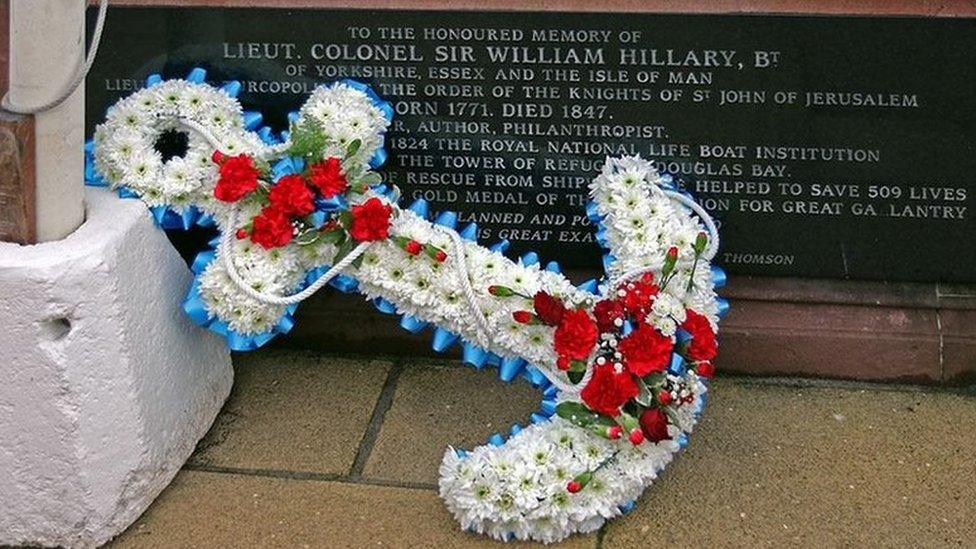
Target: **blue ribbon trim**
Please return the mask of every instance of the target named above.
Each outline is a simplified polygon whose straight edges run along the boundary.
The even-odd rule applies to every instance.
[[[366,94],[374,105],[380,110],[387,122],[392,122],[394,114],[394,110],[391,104],[380,97],[371,87],[364,83],[353,79],[344,79],[339,81],[341,83],[358,90]],[[383,165],[389,157],[382,140],[380,146],[369,161],[370,168],[376,169]],[[385,138],[382,134],[381,139]]]
[[[271,329],[256,334],[243,334],[230,328],[226,322],[218,319],[209,313],[199,291],[199,278],[208,266],[216,257],[216,251],[211,248],[198,254],[191,266],[191,270],[195,276],[183,302],[182,308],[191,321],[224,337],[230,350],[235,351],[248,351],[256,349],[266,344],[279,334],[288,333],[294,325],[294,313],[297,309],[298,304],[287,305],[283,313]]]

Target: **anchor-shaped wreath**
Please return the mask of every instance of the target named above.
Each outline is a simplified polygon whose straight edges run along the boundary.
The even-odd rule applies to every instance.
[[[708,214],[640,157],[609,159],[592,184],[587,214],[597,227],[596,239],[605,247],[606,280],[573,286],[552,261],[543,268],[532,252],[515,261],[505,258],[506,240],[486,248],[478,245],[475,223],[456,232],[456,213],[442,212],[429,222],[429,205],[422,200],[400,209],[397,189],[384,185],[375,169],[385,161],[384,133],[392,118],[391,106],[360,82],[344,81],[316,89],[280,137],[261,125],[261,114],[240,111],[237,81],[217,89],[205,84],[205,71],[195,68],[184,81],[149,77],[146,88],[116,103],[96,131],[85,172],[90,184],[112,185],[121,196],[142,198],[162,228],[217,224],[221,235],[191,265],[195,278],[183,307],[195,322],[225,336],[232,350],[252,350],[290,329],[296,305],[327,283],[345,292],[360,291],[383,313],[401,315],[401,326],[414,333],[433,326],[433,348],[441,352],[460,341],[464,361],[478,368],[497,367],[501,380],[525,379],[543,391],[542,405],[527,427],[517,425],[470,452],[448,448],[440,467],[440,494],[463,527],[501,539],[559,540],[575,532],[588,532],[632,508],[637,497],[686,442],[706,399],[706,379],[713,376],[717,322],[728,306],[713,290],[724,282],[722,270],[708,265],[718,247],[717,231]],[[164,156],[158,145],[161,140],[182,141],[182,154]]]

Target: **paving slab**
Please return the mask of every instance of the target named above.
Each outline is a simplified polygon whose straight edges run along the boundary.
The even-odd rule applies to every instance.
[[[300,480],[220,473],[183,471],[146,514],[112,545],[118,548],[166,547],[321,547],[336,548],[385,547],[497,547],[514,548],[539,546],[522,544],[504,544],[460,531],[433,491],[349,483]],[[595,548],[595,535],[571,539],[558,547],[577,548]]]
[[[461,532],[435,493],[436,471],[445,445],[452,444],[470,448],[537,409],[540,393],[523,382],[501,383],[494,374],[448,363],[402,364],[393,373],[397,383],[380,396],[392,365],[384,360],[340,359],[309,353],[266,351],[235,358],[238,377],[233,397],[189,465],[144,516],[115,543],[124,547],[254,546],[325,547],[456,547],[501,545],[485,538]],[[569,538],[568,547],[632,548],[669,545],[823,547],[976,547],[976,428],[976,394],[825,382],[792,384],[751,378],[720,378],[714,382],[710,405],[689,446],[642,497],[632,514],[609,523],[598,543],[596,535]],[[366,460],[362,477],[350,469],[363,440]],[[378,405],[383,422],[369,422]]]
[[[609,524],[602,544],[606,549],[671,545],[718,547],[772,546],[785,547],[918,547],[976,547],[976,401],[975,397],[939,392],[798,388],[718,379],[709,406],[689,446],[642,497],[633,513]]]
[[[438,468],[447,445],[469,449],[486,443],[487,438],[495,432],[506,432],[513,423],[525,424],[531,412],[538,410],[541,399],[541,392],[522,380],[506,383],[498,380],[496,368],[482,371],[460,364],[426,365],[421,364],[406,364],[399,379],[392,404],[388,411],[364,472],[366,478],[399,480],[435,485],[438,478]]]
[[[345,359],[304,352],[263,350],[256,353],[234,355],[235,379],[232,394],[212,428],[189,461],[190,466],[222,467],[297,471],[330,474],[348,474],[392,364],[388,361]]]

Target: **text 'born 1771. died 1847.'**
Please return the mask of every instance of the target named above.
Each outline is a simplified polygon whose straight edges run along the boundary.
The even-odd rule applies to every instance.
[[[192,66],[206,66],[210,80],[240,79],[242,103],[265,114],[265,121],[284,130],[288,112],[319,83],[350,77],[364,81],[394,103],[397,114],[387,142],[392,156],[383,171],[409,197],[424,197],[438,207],[460,210],[462,221],[477,220],[485,239],[509,238],[515,252],[531,248],[573,267],[597,267],[598,255],[588,220],[580,213],[588,182],[607,155],[637,154],[654,159],[720,220],[724,241],[717,261],[733,273],[908,281],[976,281],[976,226],[973,209],[976,179],[976,20],[766,16],[479,12],[306,10],[272,9],[118,8],[113,12],[100,55],[88,80],[88,123],[90,131],[107,106],[141,86],[147,74],[182,75]]]

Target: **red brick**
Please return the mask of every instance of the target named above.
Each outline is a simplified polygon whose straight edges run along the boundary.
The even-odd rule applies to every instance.
[[[734,301],[732,311],[722,325],[719,368],[726,371],[756,375],[794,375],[882,381],[902,381],[936,383],[942,380],[940,361],[940,345],[937,315],[935,309],[923,309],[804,303],[741,301]]]
[[[449,3],[429,0],[360,0],[354,3],[347,0],[113,0],[113,5],[237,6],[340,8],[383,9],[425,9],[567,11],[697,13],[773,13],[850,14],[920,15],[927,16],[976,16],[976,4],[966,0],[875,0],[866,2],[846,0],[823,0],[816,2],[805,0],[712,0],[708,2],[697,0],[605,0],[597,3],[584,0],[454,0]]]
[[[944,381],[951,384],[971,384],[976,383],[976,310],[950,309],[944,309],[939,312],[943,339],[943,367]]]

